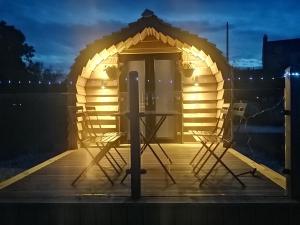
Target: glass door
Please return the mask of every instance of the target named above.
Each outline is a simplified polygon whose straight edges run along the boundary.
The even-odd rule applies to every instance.
[[[155,86],[155,112],[166,112],[175,111],[175,87],[174,83],[175,77],[175,61],[173,60],[161,59],[163,60],[155,59],[154,62]],[[157,138],[165,140],[167,142],[173,142],[176,137],[176,118],[173,116],[168,116],[161,127],[157,133]]]
[[[124,75],[120,80],[120,95],[123,91],[127,97],[128,91],[128,73],[131,71],[138,71],[139,95],[139,99],[140,111],[166,112],[175,111],[177,107],[175,103],[176,81],[176,60],[173,58],[169,59],[169,55],[166,56],[162,54],[149,54],[147,55],[127,55],[122,57],[124,57],[122,61],[124,64],[126,69]],[[177,124],[178,120],[173,116],[168,116],[157,133],[156,137],[161,142],[176,142]],[[159,118],[153,115],[154,116],[148,116],[144,118],[145,126],[141,123],[141,131],[146,137],[150,136],[156,123]],[[128,111],[129,103],[128,98],[122,98],[121,107],[122,108]],[[121,122],[122,131],[128,132],[128,122],[122,121]]]

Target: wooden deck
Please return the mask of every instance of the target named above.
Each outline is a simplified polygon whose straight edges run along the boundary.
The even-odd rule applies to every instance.
[[[247,187],[243,189],[240,185],[220,164],[203,186],[199,187],[199,180],[207,171],[208,167],[204,168],[197,179],[193,174],[189,162],[199,147],[197,144],[163,144],[164,147],[174,162],[173,164],[169,164],[162,154],[159,154],[176,180],[177,184],[173,184],[164,172],[148,148],[142,158],[142,167],[147,170],[146,174],[142,175],[142,195],[145,197],[188,197],[189,199],[207,197],[220,197],[229,196],[233,198],[262,197],[284,197],[284,189],[260,173],[255,177],[250,175],[246,175],[241,178]],[[115,182],[113,186],[108,182],[100,170],[95,166],[88,172],[87,176],[82,178],[74,188],[71,184],[73,180],[86,165],[90,162],[90,158],[84,150],[75,150],[54,161],[44,164],[44,166],[33,173],[27,176],[25,171],[24,177],[0,190],[0,201],[30,201],[73,200],[92,199],[96,200],[117,198],[120,199],[130,196],[130,175],[123,185],[119,183],[124,175],[125,167],[122,175],[117,175],[104,159],[102,163],[108,172],[112,175]],[[229,151],[224,158],[225,163],[236,173],[241,173],[249,170],[252,168]],[[120,151],[128,160],[129,154],[129,150],[128,146],[121,146]],[[211,160],[210,165],[215,161]]]

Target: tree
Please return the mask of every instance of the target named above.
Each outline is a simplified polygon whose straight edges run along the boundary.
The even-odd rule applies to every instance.
[[[17,79],[29,79],[33,77],[29,74],[27,70],[27,65],[33,62],[31,61],[35,51],[34,48],[26,43],[24,34],[19,30],[12,26],[8,25],[4,21],[0,21],[0,80]]]

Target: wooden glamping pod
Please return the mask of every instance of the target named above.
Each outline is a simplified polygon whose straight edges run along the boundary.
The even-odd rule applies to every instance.
[[[218,113],[224,102],[224,84],[223,75],[228,75],[229,67],[225,58],[215,45],[198,36],[174,27],[158,18],[151,10],[145,10],[141,18],[119,31],[95,41],[82,50],[71,69],[68,79],[74,84],[74,91],[77,97],[70,102],[79,106],[95,106],[97,111],[102,111],[104,115],[90,118],[97,124],[97,119],[102,121],[98,131],[126,131],[127,127],[126,118],[117,118],[110,114],[126,110],[127,105],[127,75],[129,71],[138,71],[139,75],[140,105],[141,109],[158,111],[175,110],[182,112],[182,118],[168,118],[157,135],[167,142],[179,141],[181,132],[186,133],[189,129],[208,130],[213,129],[217,121]],[[147,126],[152,126],[155,121],[155,117],[146,120]],[[188,136],[184,136],[183,141],[189,141]]]

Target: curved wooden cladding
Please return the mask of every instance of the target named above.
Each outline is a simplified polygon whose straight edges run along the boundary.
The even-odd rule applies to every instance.
[[[216,64],[212,62],[209,57],[206,61],[207,66],[208,67],[204,68],[202,63],[196,63],[203,66],[196,72],[200,72],[197,77],[186,78],[186,77],[182,79],[182,98],[183,120],[182,118],[183,126],[183,132],[188,132],[189,130],[212,131],[215,127],[217,122],[217,118],[219,114],[219,110],[222,106],[224,102],[223,98],[224,92],[223,86],[224,82],[220,71],[218,71]],[[185,57],[185,62],[189,63],[187,55]],[[195,58],[192,57],[193,63],[195,64]],[[184,141],[189,140],[184,138]]]
[[[138,54],[140,49],[143,54],[148,51],[159,52],[169,50],[175,51],[181,53],[181,59],[182,63],[190,64],[194,70],[193,76],[190,78],[182,77],[182,111],[183,115],[182,120],[183,131],[187,131],[191,129],[204,130],[212,130],[215,126],[219,111],[224,102],[223,98],[224,94],[224,82],[222,74],[217,65],[210,56],[205,54],[202,50],[196,48],[155,30],[154,28],[148,27],[135,35],[108,48],[103,50],[90,59],[78,77],[76,84],[77,95],[76,93],[77,105],[86,106],[93,106],[102,114],[111,114],[119,111],[120,104],[119,91],[119,81],[101,80],[101,72],[107,66],[118,65],[118,57],[122,57],[122,53],[127,53]],[[98,115],[91,117],[92,126],[95,126],[97,132],[106,131],[114,131],[118,130],[119,124],[118,118],[114,117],[106,118]],[[151,39],[162,44],[157,44],[149,43]],[[99,122],[100,116],[104,123],[96,127]],[[152,50],[156,46],[161,46],[162,49]]]

